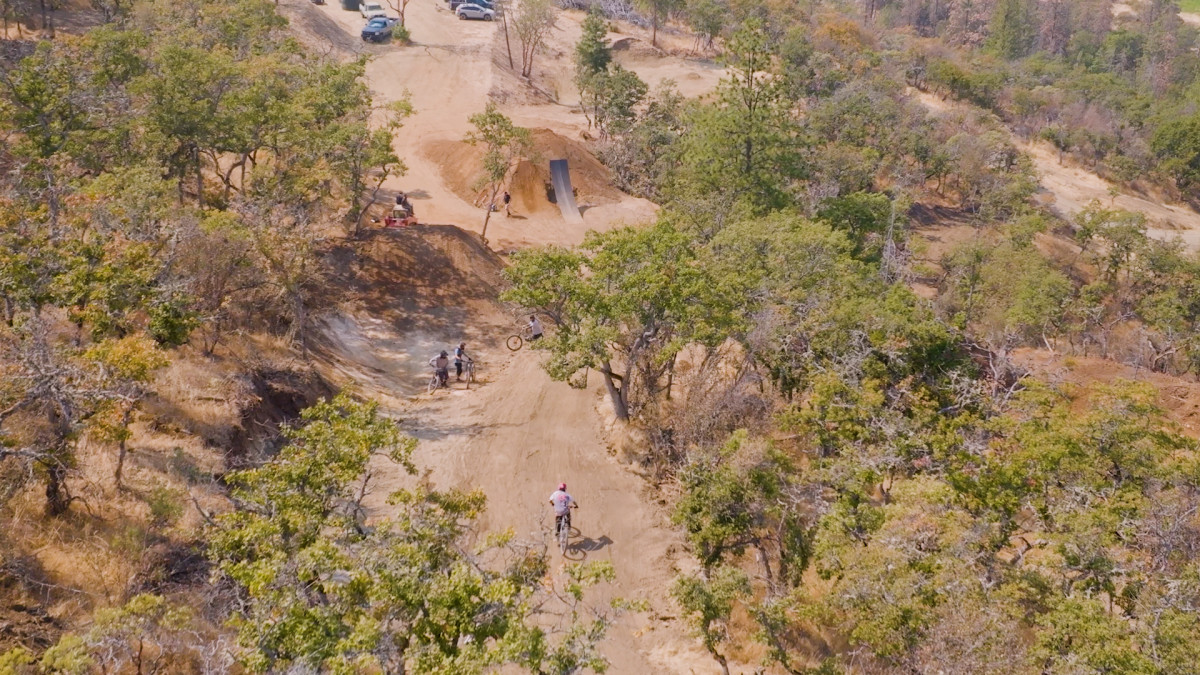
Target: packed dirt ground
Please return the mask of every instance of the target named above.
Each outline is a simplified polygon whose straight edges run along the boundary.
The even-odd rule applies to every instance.
[[[386,181],[387,196],[400,189],[407,193],[421,222],[455,225],[475,232],[482,230],[487,196],[479,187],[481,152],[462,141],[473,128],[468,121],[492,99],[516,124],[535,130],[536,161],[523,162],[512,178],[512,217],[494,213],[486,235],[496,250],[544,244],[576,245],[588,230],[600,230],[650,220],[658,207],[645,200],[627,195],[611,187],[607,171],[581,145],[587,136],[587,121],[578,108],[570,56],[580,33],[583,12],[563,12],[545,50],[538,58],[532,82],[523,81],[508,68],[502,22],[458,21],[443,0],[421,0],[408,4],[406,22],[413,44],[365,45],[358,38],[362,17],[333,2],[319,6],[298,0],[289,0],[279,4],[301,38],[314,48],[350,57],[369,54],[367,77],[378,105],[409,96],[415,111],[395,137],[395,147],[408,169],[403,175]],[[622,33],[610,33],[609,40],[618,44],[616,60],[655,87],[670,78],[686,96],[701,96],[713,90],[724,71],[708,59],[674,56],[687,50],[690,39],[663,34],[659,42],[670,51],[652,48],[643,30],[621,24]],[[584,224],[568,227],[547,195],[548,159],[568,158]]]

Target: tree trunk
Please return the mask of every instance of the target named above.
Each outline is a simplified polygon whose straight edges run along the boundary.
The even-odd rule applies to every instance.
[[[507,12],[505,11],[502,15],[502,20],[506,46],[506,51],[511,68],[515,68],[511,52],[511,48],[509,38],[509,33],[507,23]]]
[[[652,14],[652,46],[658,47],[656,41],[657,35],[657,31],[659,19],[658,10],[656,6]]]
[[[196,177],[197,205],[203,207],[203,180],[201,162],[201,155],[199,147],[197,146],[193,149]]]
[[[68,510],[70,500],[65,489],[66,467],[54,457],[47,465],[47,480],[45,492],[46,498],[46,515],[53,517],[60,516]]]
[[[481,233],[481,238],[486,245],[486,232],[497,194],[499,193],[500,184],[498,183],[493,188],[486,208],[485,219]]]
[[[730,675],[730,672],[727,659],[719,652],[714,648],[710,648],[709,651],[721,668],[722,675]]]
[[[606,388],[616,416],[620,421],[629,421],[629,415],[627,403],[623,391],[626,383],[622,381],[622,387],[618,388],[615,384],[611,364],[607,359],[601,363],[600,371],[603,375]]]
[[[775,579],[766,547],[760,542],[755,542],[754,547],[762,564],[768,593],[773,596],[777,593]]]
[[[671,396],[674,377],[674,371],[678,354],[672,356],[668,369],[668,375],[666,387],[666,399],[671,401]]]
[[[123,466],[127,455],[127,442],[126,433],[130,424],[133,410],[133,405],[128,405],[125,410],[122,419],[122,433],[118,449],[118,460],[114,475],[116,488],[120,489],[122,486]]]
[[[304,357],[307,358],[307,343],[305,330],[306,316],[306,309],[302,293],[299,288],[294,288],[292,294],[294,320],[293,329],[293,333],[295,337],[300,344]]]

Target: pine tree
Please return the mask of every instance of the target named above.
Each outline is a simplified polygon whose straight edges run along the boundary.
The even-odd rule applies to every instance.
[[[1008,59],[1020,58],[1028,54],[1036,34],[1032,12],[1027,0],[1001,0],[996,6],[991,20],[989,42],[992,49],[1001,56]]]
[[[576,46],[575,62],[577,79],[582,80],[595,74],[606,70],[612,59],[611,50],[606,40],[607,30],[603,16],[599,11],[593,8],[585,19],[582,25],[583,34]]]

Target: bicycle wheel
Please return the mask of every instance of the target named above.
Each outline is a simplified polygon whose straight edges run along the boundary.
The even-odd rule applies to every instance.
[[[565,522],[560,525],[558,538],[560,547],[561,554],[565,557],[569,546],[569,538],[570,526]]]
[[[519,335],[512,335],[507,338],[506,345],[510,351],[516,351],[522,348],[524,341],[523,337]]]
[[[439,377],[435,372],[431,378],[428,387],[428,393],[432,395],[440,385]]]

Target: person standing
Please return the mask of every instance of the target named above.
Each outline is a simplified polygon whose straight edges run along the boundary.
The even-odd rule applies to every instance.
[[[465,342],[461,342],[454,350],[454,362],[456,370],[456,381],[461,381],[461,379],[465,363],[474,361],[468,355],[465,349]]]
[[[505,210],[506,216],[508,218],[511,214],[510,210],[511,196],[509,192],[505,191],[503,195],[503,202]]]

